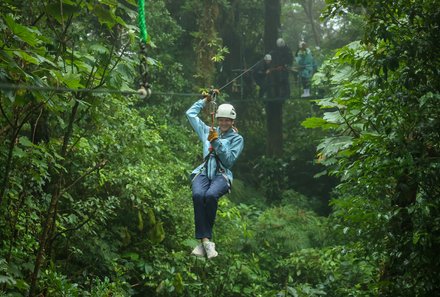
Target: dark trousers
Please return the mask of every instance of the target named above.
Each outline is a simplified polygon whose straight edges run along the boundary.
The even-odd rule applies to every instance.
[[[274,77],[274,91],[273,98],[281,98],[285,99],[289,97],[290,97],[289,73],[285,70],[281,70],[279,71],[275,71],[273,75]]]
[[[195,226],[195,237],[198,239],[207,238],[212,239],[212,230],[214,225],[219,198],[224,195],[229,191],[229,185],[225,177],[221,175],[217,175],[213,180],[209,180],[206,175],[199,174],[192,182],[192,186]]]
[[[303,89],[310,89],[310,78],[308,77],[302,77],[301,75],[301,83],[303,87]]]

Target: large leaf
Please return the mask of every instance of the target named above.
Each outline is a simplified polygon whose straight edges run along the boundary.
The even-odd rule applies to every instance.
[[[14,35],[24,42],[25,42],[31,46],[37,46],[40,41],[38,37],[38,36],[42,34],[36,29],[24,26],[16,22],[15,21],[10,15],[5,15],[4,18],[7,25]]]
[[[14,55],[15,55],[20,58],[26,62],[37,65],[39,64],[39,60],[36,58],[30,55],[23,51],[13,51]]]
[[[83,86],[81,83],[81,75],[77,73],[73,73],[71,72],[67,73],[63,73],[55,71],[53,73],[55,74],[58,79],[62,82],[69,88],[75,89],[78,88],[82,88]]]
[[[306,128],[318,128],[327,129],[334,128],[338,127],[338,125],[333,123],[330,123],[322,118],[314,117],[310,117],[312,118],[308,118],[301,123],[302,126]]]
[[[102,24],[104,24],[111,28],[117,24],[116,17],[110,9],[108,9],[106,5],[96,5],[93,10],[95,15],[98,17],[98,21]]]
[[[318,150],[321,150],[324,155],[327,156],[331,156],[336,154],[339,152],[348,148],[352,145],[353,141],[353,137],[349,136],[337,136],[335,137],[330,137],[326,138],[323,142],[318,145]]]
[[[47,13],[55,19],[61,24],[65,23],[68,19],[70,17],[78,14],[78,8],[72,3],[70,4],[65,1],[63,1],[62,6],[59,2],[47,5]]]
[[[330,123],[339,124],[343,122],[343,119],[339,111],[334,111],[332,112],[325,112],[323,118],[326,121]]]

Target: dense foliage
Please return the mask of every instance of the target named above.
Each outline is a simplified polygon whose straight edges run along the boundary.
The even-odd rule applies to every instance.
[[[379,269],[374,290],[366,289],[364,294],[386,296],[429,296],[438,291],[438,275],[440,260],[436,251],[439,247],[439,224],[438,220],[439,202],[440,142],[438,130],[440,101],[438,72],[440,60],[439,53],[435,48],[439,37],[439,10],[436,1],[330,1],[329,13],[334,14],[348,8],[365,10],[366,31],[362,43],[354,42],[338,51],[334,58],[327,62],[320,77],[321,83],[330,88],[332,96],[317,102],[320,106],[327,109],[322,120],[317,118],[307,120],[304,125],[311,127],[319,126],[331,131],[331,136],[325,138],[318,147],[320,161],[330,167],[332,173],[342,180],[337,189],[337,199],[333,201],[335,228],[341,228],[349,242],[361,243],[372,257]]]
[[[6,0],[0,4],[0,246],[0,296],[398,296],[434,296],[439,288],[439,155],[439,58],[436,46],[439,35],[439,11],[436,1],[378,1],[326,0],[282,1],[282,34],[293,49],[301,37],[330,55],[314,78],[314,87],[325,97],[319,101],[289,100],[284,103],[284,153],[276,158],[265,155],[266,129],[264,102],[254,100],[255,90],[250,74],[231,84],[219,100],[231,99],[240,114],[237,123],[247,145],[235,169],[236,177],[231,194],[221,199],[213,238],[221,255],[213,260],[197,259],[188,255],[194,246],[192,205],[188,174],[201,158],[201,149],[183,114],[197,96],[176,96],[172,93],[193,93],[212,84],[224,84],[237,74],[236,69],[250,66],[263,56],[264,4],[256,0],[146,1],[148,32],[148,60],[154,95],[146,99],[132,94],[138,87],[140,62],[136,2],[132,0],[25,2]],[[55,91],[54,87],[89,90],[85,92]],[[327,17],[320,25],[318,9],[324,8]],[[293,96],[300,94],[292,77]]]

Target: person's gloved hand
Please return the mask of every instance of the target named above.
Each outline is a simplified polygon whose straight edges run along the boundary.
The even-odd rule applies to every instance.
[[[208,136],[208,141],[212,142],[213,141],[217,139],[218,139],[218,134],[216,130],[211,128],[211,129]]]
[[[209,93],[205,92],[203,94],[204,99],[205,97],[206,102],[210,102],[216,98],[220,92],[218,89],[211,89]]]

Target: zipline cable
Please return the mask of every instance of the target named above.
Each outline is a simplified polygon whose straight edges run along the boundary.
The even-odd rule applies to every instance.
[[[16,90],[39,91],[52,91],[58,93],[67,92],[94,93],[106,93],[128,95],[138,95],[142,98],[151,95],[150,85],[147,82],[143,83],[141,81],[141,88],[137,91],[125,91],[115,90],[100,88],[85,88],[77,89],[62,87],[53,87],[35,86],[20,84],[0,83],[0,89],[9,90]],[[219,91],[225,88],[233,82],[239,78],[253,69],[258,64],[263,60],[259,60],[253,65],[248,69],[244,71],[240,74],[234,78],[218,89]],[[174,96],[199,96],[202,94],[196,93],[174,93],[158,92],[154,92],[155,95]],[[141,30],[141,37],[143,41],[148,36],[144,22],[144,25],[140,25],[143,30]],[[146,43],[141,43],[144,44],[146,47]],[[145,71],[143,75],[146,75]],[[142,0],[138,0],[141,2]]]
[[[219,91],[223,89],[229,85],[237,79],[244,75],[245,74],[250,71],[262,61],[262,59],[258,61],[252,66],[248,69],[243,72],[234,78],[218,89]]]
[[[39,91],[52,91],[56,93],[70,92],[75,93],[75,92],[86,93],[106,93],[128,95],[142,95],[140,91],[125,91],[115,90],[100,88],[88,88],[76,89],[61,87],[53,87],[35,86],[19,84],[0,83],[0,89],[7,90],[16,90]],[[176,93],[158,92],[153,93],[157,95],[172,96],[199,96],[202,94],[196,93]]]
[[[16,90],[39,91],[46,91],[58,93],[72,92],[73,93],[77,92],[88,93],[107,93],[111,94],[132,95],[141,95],[139,91],[124,91],[107,89],[99,88],[92,89],[90,88],[76,89],[60,87],[51,87],[33,86],[20,84],[16,84],[0,83],[0,90]],[[154,92],[151,96],[171,96],[188,97],[203,96],[203,94],[197,93],[182,93],[160,92]],[[285,101],[285,98],[275,98],[271,99],[267,99],[261,100],[262,102]],[[249,102],[254,100],[242,99],[230,99],[229,102]],[[302,98],[289,98],[292,99],[304,99]]]
[[[35,86],[19,84],[0,83],[0,89],[13,90],[43,91],[64,92],[74,92],[97,93],[107,93],[127,95],[132,95],[136,94],[142,96],[140,97],[145,97],[146,94],[142,90],[134,91],[124,91],[107,89],[99,88],[86,88],[76,89],[61,87],[51,87]],[[219,91],[223,89],[242,76],[253,69],[262,60],[260,60],[252,66],[237,76],[220,88],[218,89]],[[182,96],[199,96],[202,94],[196,93],[175,93],[157,92],[153,93],[159,95]]]

